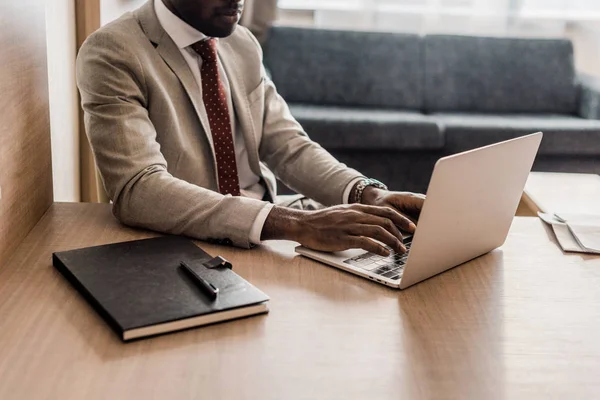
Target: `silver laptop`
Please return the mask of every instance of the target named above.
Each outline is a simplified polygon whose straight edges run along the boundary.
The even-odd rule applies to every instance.
[[[543,134],[539,132],[440,159],[435,166],[427,193],[427,197],[418,222],[418,227],[413,237],[404,238],[408,253],[402,255],[393,253],[387,258],[359,249],[329,253],[312,250],[301,246],[296,248],[297,252],[305,256],[394,288],[403,289],[491,251],[503,244],[506,238],[539,147]]]

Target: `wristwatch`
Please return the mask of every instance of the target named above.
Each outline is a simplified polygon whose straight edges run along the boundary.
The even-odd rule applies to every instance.
[[[353,203],[361,203],[363,193],[365,189],[370,186],[385,190],[388,190],[388,187],[380,181],[370,178],[364,178],[359,181],[356,185],[355,189]]]

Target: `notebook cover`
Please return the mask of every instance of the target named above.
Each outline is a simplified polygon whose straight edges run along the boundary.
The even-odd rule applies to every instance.
[[[212,258],[190,240],[180,237],[168,236],[164,237],[112,244],[54,253],[53,264],[74,286],[121,337],[128,330],[211,314],[269,301],[269,297],[228,268],[208,269],[201,264]],[[200,275],[220,289],[219,296],[213,303],[180,266],[180,261],[184,261]]]

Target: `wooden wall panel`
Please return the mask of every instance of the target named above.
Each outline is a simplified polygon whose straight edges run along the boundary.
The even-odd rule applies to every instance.
[[[52,183],[46,43],[45,20],[45,0],[0,0],[0,185],[1,189],[0,210],[0,263],[4,263],[14,249],[37,222],[49,207],[53,201]]]

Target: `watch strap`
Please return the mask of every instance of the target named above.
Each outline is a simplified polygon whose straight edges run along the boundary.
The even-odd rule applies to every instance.
[[[381,182],[377,180],[370,178],[366,178],[359,181],[356,185],[356,190],[355,188],[353,203],[361,203],[363,193],[366,188],[370,186],[385,190],[388,190],[387,186]]]

